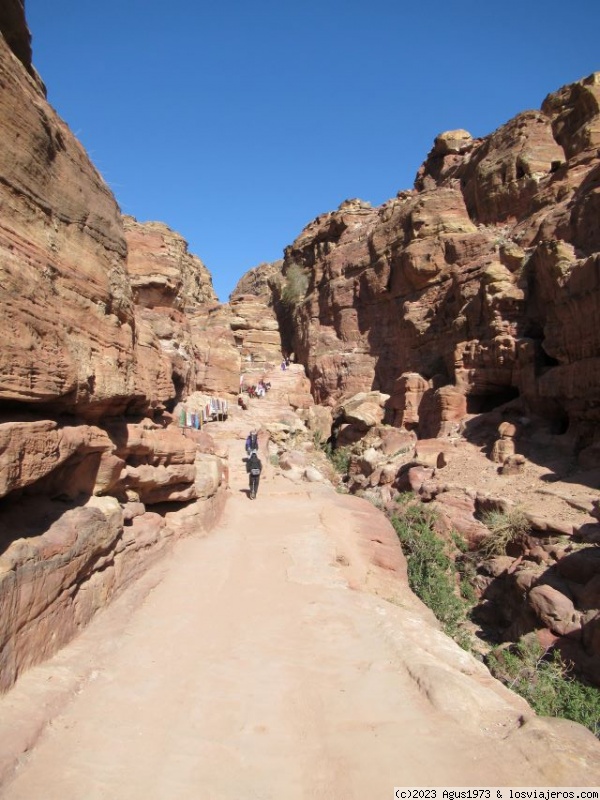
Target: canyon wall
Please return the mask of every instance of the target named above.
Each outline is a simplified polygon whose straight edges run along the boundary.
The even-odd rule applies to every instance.
[[[539,110],[523,112],[485,138],[475,139],[464,129],[439,134],[413,185],[378,208],[353,199],[313,220],[284,252],[283,279],[270,282],[285,347],[306,367],[315,401],[332,409],[333,429],[329,442],[348,459],[345,487],[395,514],[405,491],[435,508],[439,535],[456,558],[462,558],[452,537],[461,535],[473,564],[489,531],[482,521],[491,512],[510,520],[523,511],[524,528],[491,558],[481,554],[472,578],[476,618],[490,641],[509,643],[523,636],[536,637],[544,648],[554,646],[590,681],[600,686],[600,615],[597,494],[600,463],[600,72],[550,94]]]
[[[594,460],[600,389],[600,328],[597,324],[600,264],[600,235],[597,221],[600,208],[600,72],[547,96],[540,110],[521,113],[487,137],[475,140],[463,129],[440,134],[417,176],[414,187],[376,208],[358,200],[346,201],[335,211],[317,217],[285,251],[283,275],[303,274],[309,286],[292,311],[293,331],[286,344],[307,368],[316,402],[332,405],[360,391],[378,390],[390,395],[386,421],[430,436],[470,413],[488,409],[519,397],[523,412],[539,413],[553,421],[556,433],[568,430],[583,460]]]
[[[0,208],[0,329],[3,345],[0,355],[0,601],[3,611],[0,626],[0,690],[9,687],[23,669],[47,656],[71,638],[117,591],[149,565],[176,535],[211,527],[222,505],[225,469],[223,455],[205,432],[179,431],[169,413],[188,394],[214,384],[221,390],[219,360],[195,331],[217,302],[209,273],[199,259],[190,255],[182,238],[163,225],[123,218],[115,199],[76,138],[46,101],[44,88],[31,63],[31,44],[21,2],[12,1],[0,11]],[[229,329],[233,367],[239,371],[239,356]],[[238,374],[225,391],[237,392]]]
[[[246,369],[261,370],[268,366],[276,365],[281,361],[282,351],[280,327],[275,307],[272,286],[280,284],[281,278],[282,260],[270,263],[266,262],[248,271],[239,281],[230,297],[229,306],[232,315],[230,323]]]

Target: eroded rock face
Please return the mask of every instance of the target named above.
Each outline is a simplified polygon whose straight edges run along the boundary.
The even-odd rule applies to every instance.
[[[276,309],[278,291],[282,281],[281,269],[284,262],[277,261],[270,263],[266,262],[250,270],[241,278],[231,295],[229,305],[232,314],[231,325],[242,359],[257,368],[278,364],[281,360],[282,350],[280,323]]]
[[[194,346],[196,363],[195,376],[195,388],[200,391],[233,396],[239,392],[241,355],[231,325],[232,314],[228,305],[214,305],[206,310],[188,314]]]
[[[598,154],[600,81],[598,73],[549,95],[539,111],[525,111],[482,140],[475,140],[464,130],[439,135],[411,190],[403,192],[377,209],[355,200],[315,219],[286,250],[282,274],[301,269],[309,285],[293,312],[294,331],[289,346],[308,370],[315,400],[332,405],[361,391],[377,390],[389,394],[387,421],[414,429],[424,436],[453,433],[465,413],[487,410],[518,397],[526,408],[555,421],[557,429],[568,427],[580,446],[593,444],[598,390],[600,349],[595,326],[600,245],[598,229],[600,162]]]
[[[0,600],[3,610],[0,626],[0,691],[9,688],[21,671],[51,654],[72,638],[80,626],[85,625],[93,613],[108,600],[116,588],[115,559],[125,551],[121,537],[123,524],[121,510],[117,501],[105,499],[100,508],[95,504],[65,512],[41,535],[16,541],[10,549],[0,557]],[[82,603],[76,590],[85,582],[87,599]]]
[[[251,295],[264,301],[264,303],[270,306],[273,302],[273,284],[281,281],[282,277],[281,272],[283,265],[283,261],[279,260],[274,262],[264,262],[246,272],[238,282],[230,296],[230,302],[241,295]]]
[[[122,218],[115,199],[73,134],[47,103],[31,61],[30,38],[20,1],[10,0],[0,9],[0,206],[0,332],[3,346],[0,356],[0,600],[3,610],[0,626],[0,691],[8,688],[22,670],[48,656],[73,636],[122,586],[146,568],[172,537],[192,528],[178,521],[176,512],[160,515],[149,509],[163,503],[187,503],[184,517],[198,529],[214,522],[225,468],[211,443],[169,428],[168,408],[197,387],[203,361],[203,344],[195,345],[193,328],[185,312],[191,307],[201,317],[216,300],[208,270],[188,252],[185,240],[163,225]],[[209,511],[189,511],[201,502]]]
[[[217,300],[209,271],[199,258],[188,251],[187,243],[182,236],[161,222],[139,222],[131,216],[123,216],[123,222],[128,251],[127,266],[136,305],[146,308],[175,308],[180,310],[205,304],[215,304]]]
[[[251,368],[261,368],[273,366],[281,361],[282,351],[278,320],[272,308],[253,295],[237,295],[232,297],[229,306],[231,313],[230,323],[236,344],[243,360],[248,362]]]
[[[197,346],[191,324],[190,313],[203,318],[217,303],[210,273],[199,258],[189,253],[186,240],[161,222],[140,223],[131,216],[123,217],[127,251],[126,266],[132,288],[137,329],[146,333],[147,347],[156,350],[154,361],[161,364],[161,372],[154,379],[165,384],[164,392],[178,400],[198,388],[198,377],[206,370],[205,351],[202,335]]]
[[[124,268],[125,246],[116,203],[98,173],[93,169],[80,145],[35,89],[25,70],[17,68],[4,40],[0,39],[1,108],[3,141],[0,165],[3,218],[0,231],[2,327],[4,345],[1,358],[0,400],[24,403],[54,403],[81,411],[92,405],[109,404],[113,397],[133,394],[135,343],[131,294]],[[107,366],[107,353],[113,361],[130,367],[118,372]]]
[[[45,89],[32,63],[31,35],[26,22],[24,10],[24,0],[5,0],[0,8],[0,30],[8,46],[24,67],[37,83],[41,92],[45,95]]]

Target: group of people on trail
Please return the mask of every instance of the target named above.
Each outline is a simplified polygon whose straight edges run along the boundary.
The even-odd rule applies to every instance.
[[[271,387],[271,383],[263,380],[260,380],[256,385],[252,385],[247,388],[247,392],[249,397],[253,397],[260,398],[264,397]]]
[[[249,476],[249,495],[250,499],[255,499],[257,494],[262,468],[262,464],[258,456],[258,435],[256,430],[252,430],[246,438],[245,447],[247,456],[246,461],[246,470]]]

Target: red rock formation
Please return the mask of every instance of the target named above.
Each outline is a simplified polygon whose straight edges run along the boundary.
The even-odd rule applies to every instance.
[[[196,389],[213,394],[222,394],[233,397],[239,392],[241,355],[231,325],[232,313],[229,305],[216,305],[195,313],[188,314],[194,346],[194,351],[196,362]]]
[[[171,537],[188,529],[172,513],[161,516],[145,509],[147,504],[203,500],[207,511],[185,509],[197,530],[210,521],[219,508],[218,491],[223,482],[223,466],[211,443],[162,428],[170,423],[164,409],[197,386],[202,350],[184,313],[191,306],[198,310],[215,301],[209,274],[179,236],[160,224],[140,225],[130,218],[123,221],[114,197],[67,126],[47,103],[31,61],[30,38],[20,1],[10,0],[0,8],[0,206],[0,330],[3,346],[0,355],[0,526],[0,691],[9,687],[21,670],[54,652],[167,545]]]
[[[259,368],[264,368],[267,364],[275,365],[279,363],[282,357],[282,350],[280,324],[274,304],[278,288],[282,280],[281,272],[282,260],[270,263],[266,262],[248,271],[239,281],[230,297],[231,325],[237,345],[244,360]]]
[[[242,295],[252,295],[262,300],[267,305],[271,306],[273,302],[273,284],[280,282],[282,278],[281,273],[283,263],[282,259],[274,262],[264,262],[246,272],[238,282],[230,296],[230,301]]]
[[[281,361],[282,356],[281,337],[279,331],[279,325],[274,311],[261,300],[252,295],[232,295],[229,306],[231,314],[230,325],[238,348],[243,360],[250,362],[254,367],[263,368],[276,365]]]
[[[441,134],[418,174],[414,187],[376,209],[355,200],[315,219],[286,250],[283,274],[299,269],[308,277],[308,289],[293,310],[294,331],[289,346],[308,370],[315,400],[332,405],[350,395],[374,389],[390,394],[388,421],[419,429],[424,436],[447,434],[466,412],[484,410],[520,396],[523,408],[545,415],[586,445],[594,444],[600,376],[600,346],[596,313],[600,239],[598,224],[600,172],[600,72],[548,96],[540,111],[525,111],[484,139],[474,141],[465,130]],[[466,399],[450,401],[451,387]],[[430,402],[443,387],[450,395]]]
[[[131,216],[124,216],[123,221],[128,251],[127,268],[136,305],[146,308],[174,308],[181,310],[218,302],[209,271],[198,257],[188,252],[188,246],[183,238],[163,223],[157,222],[140,223]]]
[[[198,388],[205,388],[206,384],[200,376],[207,368],[202,335],[196,347],[197,331],[193,332],[190,320],[185,311],[202,316],[217,302],[210,274],[200,259],[188,252],[187,244],[181,236],[162,223],[156,222],[140,223],[132,217],[126,216],[123,221],[127,246],[127,271],[131,281],[137,326],[142,331],[149,331],[149,338],[160,345],[160,356],[165,366],[169,393],[178,400]]]

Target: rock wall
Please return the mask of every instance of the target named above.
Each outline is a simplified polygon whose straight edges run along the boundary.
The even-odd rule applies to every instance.
[[[210,357],[203,344],[204,338],[192,330],[191,317],[204,317],[217,302],[210,273],[200,259],[188,252],[187,244],[181,236],[160,222],[141,223],[128,215],[123,218],[127,250],[126,266],[132,287],[136,321],[139,331],[146,331],[148,340],[158,342],[163,360],[167,365],[169,387],[172,397],[167,406],[171,408],[174,400],[178,401],[198,389],[203,389],[207,386],[205,374],[210,371]]]
[[[196,348],[193,326],[184,313],[190,306],[198,316],[216,300],[209,274],[199,260],[189,254],[184,240],[165,226],[122,217],[114,197],[74,136],[46,101],[43,87],[31,63],[30,38],[21,3],[13,0],[0,10],[0,208],[0,332],[3,344],[0,360],[0,633],[0,691],[9,687],[22,670],[46,657],[71,638],[117,591],[149,565],[177,534],[206,529],[219,512],[224,481],[224,458],[206,433],[183,435],[170,425],[169,408],[197,387],[204,364],[202,341]]]
[[[234,337],[246,369],[263,369],[269,365],[276,365],[281,361],[282,349],[280,326],[274,302],[275,293],[274,289],[281,280],[282,261],[264,263],[250,270],[241,278],[231,295],[229,305],[232,316],[230,322]]]
[[[433,396],[455,386],[468,413],[489,409],[518,396],[525,411],[538,412],[553,420],[558,432],[568,428],[579,449],[595,444],[600,384],[597,310],[600,240],[597,223],[600,199],[600,72],[547,96],[540,111],[524,111],[487,137],[478,140],[462,129],[441,134],[417,175],[414,190],[404,191],[377,209],[355,199],[311,222],[285,253],[283,276],[301,272],[309,285],[292,312],[293,331],[287,345],[307,368],[316,401],[331,405],[360,391],[378,390],[390,395],[386,420],[428,435],[441,427],[440,410],[461,400]]]

